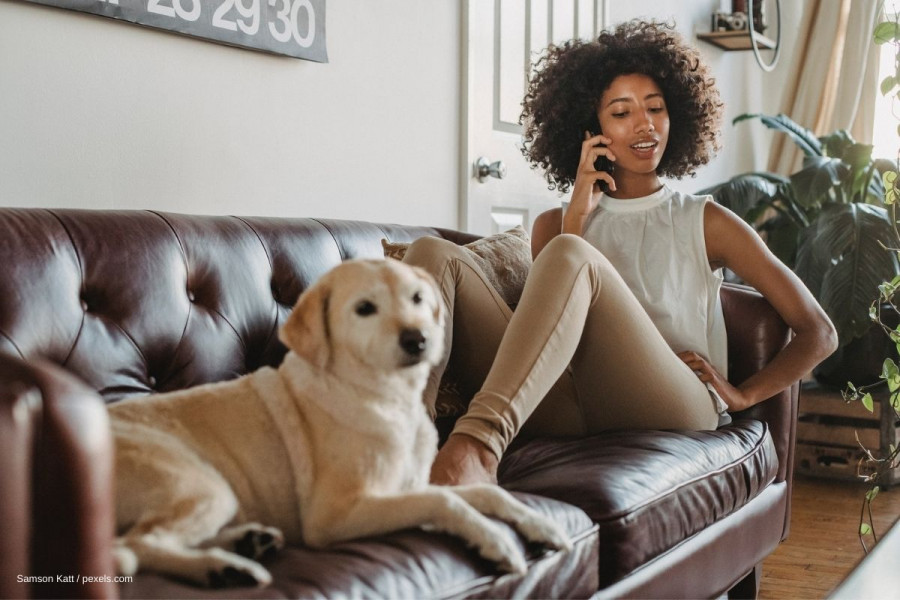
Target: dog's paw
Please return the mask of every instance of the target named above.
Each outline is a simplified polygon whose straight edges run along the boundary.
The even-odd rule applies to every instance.
[[[505,572],[523,575],[527,572],[527,564],[523,556],[516,549],[516,553],[508,555],[497,563],[499,569]]]
[[[135,553],[129,548],[123,545],[117,544],[113,550],[113,557],[116,567],[116,574],[130,576],[135,575],[138,569],[139,562]]]
[[[524,557],[515,541],[501,528],[492,525],[483,529],[483,534],[478,540],[474,540],[474,544],[481,556],[497,564],[498,568],[502,571],[519,574],[524,574],[527,570],[527,565]]]
[[[250,523],[246,528],[244,535],[234,541],[234,551],[245,557],[256,560],[268,558],[284,547],[284,536],[279,529]]]
[[[571,541],[565,531],[550,519],[536,512],[530,511],[534,513],[530,517],[521,521],[517,525],[517,529],[527,540],[540,549],[547,548],[558,550],[570,550],[572,547]]]
[[[218,554],[207,570],[207,582],[210,587],[217,588],[236,586],[247,586],[264,587],[272,583],[271,574],[262,565],[235,555],[227,556]]]
[[[284,536],[279,529],[272,527],[267,527],[258,523],[247,523],[223,529],[219,534],[203,543],[201,547],[206,548],[220,548],[234,552],[244,557],[256,560],[269,557],[284,546]]]
[[[229,566],[219,571],[208,571],[208,578],[209,587],[219,589],[229,587],[247,587],[256,586],[260,587],[266,584],[261,584],[257,577],[252,573],[238,568]]]

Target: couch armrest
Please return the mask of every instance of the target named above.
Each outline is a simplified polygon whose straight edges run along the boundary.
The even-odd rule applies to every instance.
[[[761,294],[752,288],[733,284],[723,284],[721,294],[726,327],[728,335],[729,381],[736,386],[764,367],[790,341],[791,331],[775,310]],[[774,442],[779,460],[778,481],[790,481],[792,477],[798,411],[799,381],[790,388],[736,415],[756,419],[767,423]]]
[[[4,489],[0,497],[0,512],[5,524],[0,549],[4,557],[0,595],[14,597],[108,598],[117,596],[111,550],[114,533],[113,458],[107,412],[100,397],[62,369],[44,361],[26,362],[0,351],[0,447],[2,451],[0,478]],[[55,581],[57,576],[99,577],[100,581],[93,583]],[[18,576],[51,576],[54,582],[36,583],[19,582]]]
[[[28,586],[18,577],[29,573],[32,527],[32,486],[33,460],[36,432],[40,420],[39,407],[39,396],[33,388],[24,382],[10,379],[5,363],[0,355],[0,521],[3,525],[0,546],[0,598],[22,598],[28,596]]]
[[[723,284],[721,292],[726,329],[728,333],[729,379],[732,384],[737,385],[762,368],[788,343],[792,334],[790,329],[764,297],[753,288],[731,284]],[[800,381],[771,398],[733,416],[750,418],[766,422],[774,442],[779,462],[776,482],[785,482],[786,487],[785,514],[782,539],[787,537],[790,523],[791,499],[799,399]]]

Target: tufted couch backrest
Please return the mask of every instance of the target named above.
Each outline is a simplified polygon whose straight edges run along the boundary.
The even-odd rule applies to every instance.
[[[57,210],[0,208],[0,350],[27,359],[43,357],[78,375],[109,402],[130,396],[177,389],[237,377],[264,365],[278,365],[286,352],[276,333],[301,292],[325,272],[348,258],[382,256],[381,238],[406,242],[428,234],[464,243],[475,237],[439,228],[373,224],[368,222],[306,219],[199,216],[149,211]]]

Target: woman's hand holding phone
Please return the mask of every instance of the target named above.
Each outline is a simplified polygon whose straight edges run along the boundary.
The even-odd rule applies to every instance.
[[[615,181],[610,173],[612,161],[617,160],[607,146],[613,141],[602,134],[593,135],[586,131],[581,153],[580,161],[569,205],[564,217],[563,226],[563,233],[573,233],[577,235],[581,235],[585,219],[596,208],[601,192],[607,189],[615,191],[616,187]]]

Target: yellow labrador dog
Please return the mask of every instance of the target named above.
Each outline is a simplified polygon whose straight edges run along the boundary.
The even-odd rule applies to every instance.
[[[140,569],[168,574],[206,585],[267,585],[272,575],[256,560],[288,543],[316,547],[416,526],[458,535],[506,571],[523,572],[527,567],[518,545],[504,529],[481,514],[493,515],[514,525],[528,540],[559,549],[571,547],[566,536],[556,525],[494,485],[439,487],[427,483],[438,437],[421,398],[429,372],[443,352],[442,304],[432,277],[420,270],[390,259],[348,261],[329,272],[303,294],[279,334],[290,351],[278,369],[264,368],[241,379],[116,403],[109,408],[116,445],[117,537],[115,551],[119,571],[128,575]]]

